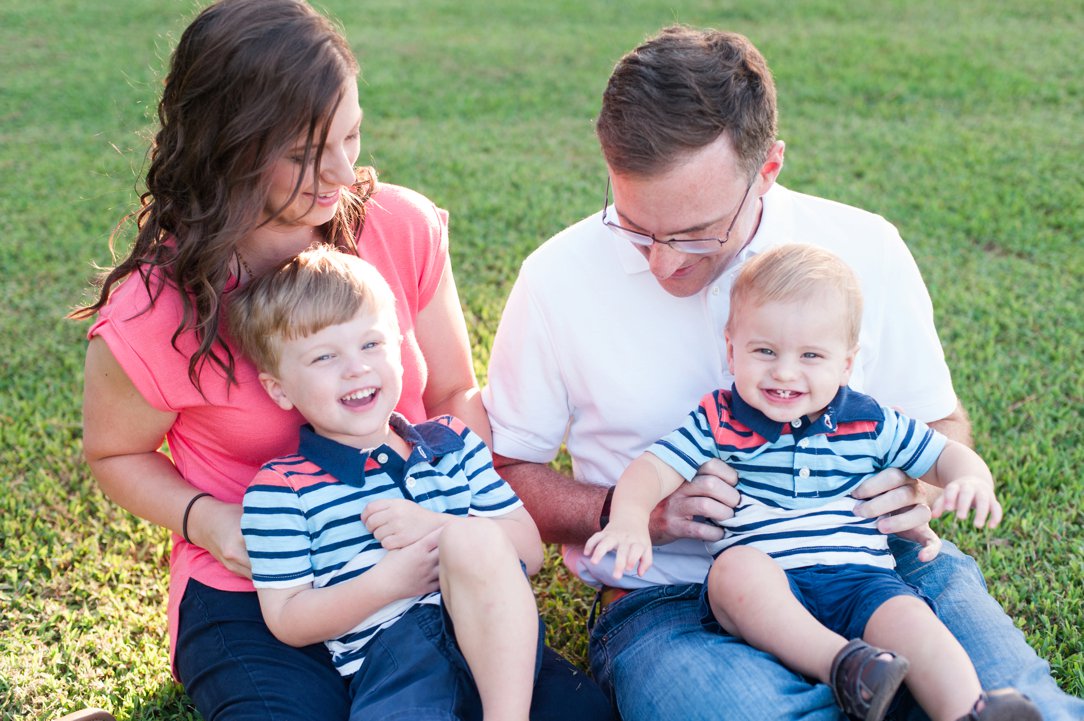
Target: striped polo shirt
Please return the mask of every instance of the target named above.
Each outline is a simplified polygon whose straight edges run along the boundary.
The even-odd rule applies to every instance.
[[[733,518],[721,524],[728,531],[721,541],[707,545],[714,556],[733,545],[752,545],[770,555],[783,569],[852,563],[894,568],[894,560],[887,546],[887,537],[876,529],[876,519],[864,519],[852,513],[857,501],[849,494],[868,477],[888,467],[898,468],[914,478],[930,471],[945,446],[947,439],[921,422],[909,418],[848,387],[843,387],[818,419],[810,423],[808,416],[787,424],[774,421],[744,401],[735,389],[714,391],[703,397],[698,408],[690,413],[683,425],[647,449],[690,481],[703,462],[718,457],[738,472],[741,500]]]
[[[340,583],[360,575],[377,563],[387,553],[359,518],[369,501],[391,498],[412,500],[431,511],[459,516],[501,516],[523,505],[494,469],[490,452],[483,441],[460,421],[447,415],[415,426],[394,412],[389,420],[393,430],[412,447],[406,460],[385,445],[363,451],[318,435],[309,425],[302,426],[298,454],[273,459],[262,467],[244,494],[242,528],[251,563],[255,587],[286,588],[309,584],[317,588]],[[365,647],[378,631],[389,626],[417,603],[440,603],[437,592],[394,601],[340,637],[326,642],[338,671],[345,676],[355,673],[364,661]]]

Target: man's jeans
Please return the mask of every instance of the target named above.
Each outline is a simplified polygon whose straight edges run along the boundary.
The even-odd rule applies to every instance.
[[[844,721],[829,688],[786,669],[775,658],[729,636],[705,631],[700,623],[700,584],[654,587],[636,591],[615,602],[599,616],[591,632],[590,657],[595,679],[614,697],[624,721],[656,719],[768,721],[800,718],[806,721]],[[935,601],[939,616],[969,653],[985,690],[1013,686],[1034,699],[1047,721],[1078,721],[1084,718],[1084,701],[1063,694],[1050,677],[1049,667],[1027,644],[1024,637],[989,594],[975,561],[947,541],[936,560],[925,564],[917,560],[918,545],[891,536],[890,543],[901,575]],[[927,720],[926,716],[915,706],[906,721]]]

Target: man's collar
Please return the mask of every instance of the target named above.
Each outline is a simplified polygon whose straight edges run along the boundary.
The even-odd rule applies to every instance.
[[[398,454],[386,444],[370,449],[358,449],[320,435],[308,424],[301,426],[298,453],[308,459],[337,479],[352,486],[363,487],[367,472],[379,471],[388,460],[401,460]],[[398,413],[392,413],[389,419],[390,426],[411,448],[411,453],[405,464],[405,469],[421,461],[434,463],[442,456],[462,449],[465,444],[461,437],[453,430],[444,424],[431,422],[413,425]]]
[[[770,442],[776,442],[788,425],[795,436],[803,436],[833,433],[840,424],[861,421],[880,421],[884,419],[883,411],[877,402],[871,397],[855,391],[843,385],[818,419],[812,422],[805,416],[788,424],[772,420],[759,410],[748,404],[739,394],[737,389],[734,385],[731,390],[731,411],[735,419]]]

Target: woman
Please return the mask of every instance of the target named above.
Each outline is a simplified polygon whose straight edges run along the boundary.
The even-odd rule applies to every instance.
[[[302,0],[224,0],[204,10],[184,32],[174,54],[158,110],[160,126],[154,142],[132,251],[105,276],[98,300],[73,315],[96,319],[88,334],[84,408],[84,442],[87,461],[106,494],[134,514],[173,530],[169,616],[172,668],[205,719],[278,718],[347,718],[348,694],[322,645],[296,649],[277,642],[261,619],[239,526],[241,494],[265,460],[295,450],[300,417],[277,408],[260,388],[253,365],[237,354],[220,321],[231,292],[319,240],[364,257],[380,270],[394,290],[403,338],[404,389],[398,410],[414,422],[443,413],[455,414],[488,440],[489,426],[474,379],[468,338],[448,258],[446,213],[412,190],[379,184],[372,169],[356,170],[361,116],[356,87],[357,63],[341,34]],[[599,691],[550,650],[535,695],[532,718],[606,718],[610,709]],[[159,451],[165,438],[170,455]]]

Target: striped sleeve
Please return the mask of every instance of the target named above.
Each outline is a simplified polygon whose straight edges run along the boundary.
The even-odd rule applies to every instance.
[[[717,446],[712,429],[719,427],[718,403],[712,393],[702,399],[697,409],[689,413],[682,425],[646,449],[673,469],[688,481],[692,480],[700,466],[707,461],[717,457]]]
[[[932,429],[922,422],[908,417],[890,408],[884,408],[885,417],[884,424],[878,439],[883,455],[883,467],[897,467],[911,477],[918,478],[929,472],[946,446],[948,440],[946,436]]]
[[[511,487],[495,470],[491,453],[482,439],[457,419],[452,418],[448,425],[459,434],[465,445],[461,452],[460,465],[470,487],[470,505],[469,514],[476,516],[498,516],[506,514],[523,505]]]
[[[305,516],[298,494],[288,483],[286,479],[267,464],[257,474],[244,494],[241,527],[251,564],[254,585],[258,588],[287,588],[313,583],[314,577],[310,557],[310,538]]]

